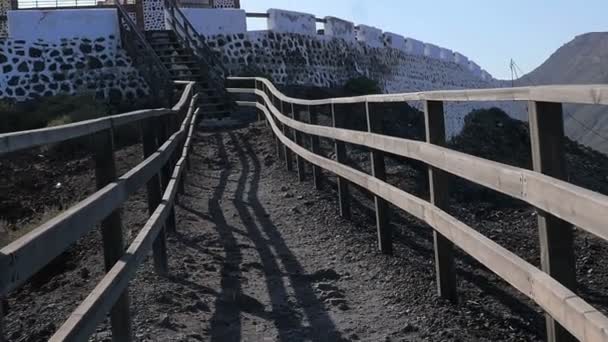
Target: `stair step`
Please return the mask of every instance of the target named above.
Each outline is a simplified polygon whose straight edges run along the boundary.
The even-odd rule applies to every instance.
[[[176,73],[187,72],[194,74],[202,74],[201,69],[197,67],[194,67],[190,68],[179,69],[175,68],[169,68],[168,71],[172,73]],[[170,65],[173,66],[173,64]]]
[[[179,58],[184,59],[186,58],[191,60],[194,61],[193,57],[194,57],[193,55],[183,54],[178,54],[176,55],[160,55],[158,56],[162,59]]]
[[[180,48],[154,48],[155,52],[157,52],[157,54],[161,52],[171,52],[171,53],[175,52],[179,54],[180,55],[186,55],[193,56],[187,53],[189,52],[184,49]]]
[[[202,112],[203,114],[211,116],[212,115],[225,115],[230,113],[231,112],[227,110],[224,110],[220,111],[204,111]]]

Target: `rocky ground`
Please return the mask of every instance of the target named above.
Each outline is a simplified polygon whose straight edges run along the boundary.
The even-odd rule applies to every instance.
[[[186,191],[177,208],[178,233],[168,237],[170,277],[160,277],[154,273],[150,258],[139,269],[130,287],[134,335],[138,341],[421,341],[535,341],[544,339],[544,322],[540,309],[469,257],[458,253],[459,304],[452,304],[436,297],[431,229],[404,214],[393,210],[391,221],[395,235],[395,256],[380,255],[376,246],[375,222],[371,210],[371,197],[354,189],[353,219],[347,221],[338,216],[334,179],[328,174],[323,191],[314,190],[310,181],[298,183],[296,174],[285,171],[284,164],[277,159],[269,128],[256,124],[234,130],[197,133]],[[95,230],[70,250],[51,272],[10,295],[5,325],[9,341],[41,341],[49,338],[103,275],[102,254],[99,233]],[[497,206],[495,197],[480,194],[467,187],[458,187],[453,196],[452,213],[534,264],[539,264],[534,210],[520,203],[502,202]],[[577,231],[576,239],[579,293],[599,309],[608,309],[608,266],[604,260],[608,247],[597,239]],[[75,187],[60,193],[78,200],[93,190],[88,158],[69,162],[83,166],[71,175],[72,167],[51,166],[54,177],[40,174],[38,190],[19,190],[18,196],[29,198],[28,207],[36,207],[46,199],[34,196],[59,182]],[[424,197],[424,170],[410,162],[393,159],[389,163],[389,182]],[[128,240],[142,226],[148,216],[144,193],[139,192],[123,207],[123,214]],[[117,152],[120,168],[123,172],[141,160],[140,146],[136,145]],[[111,335],[107,319],[92,337],[91,341],[110,341]],[[351,160],[365,170],[367,156],[358,149],[348,149]],[[10,192],[28,170],[25,161],[23,172],[12,174],[15,180],[4,185]],[[464,195],[474,193],[465,205],[461,204]]]

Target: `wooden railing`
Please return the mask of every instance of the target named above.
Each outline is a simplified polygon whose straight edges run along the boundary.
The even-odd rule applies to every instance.
[[[198,32],[178,6],[175,0],[164,0],[165,8],[165,13],[166,19],[182,44],[187,48],[192,50],[197,58],[200,59],[200,67],[207,71],[209,81],[213,83],[219,89],[223,89],[225,85],[225,78],[229,75],[228,71],[213,50],[205,43],[205,39]]]
[[[0,155],[29,148],[56,143],[79,137],[91,136],[94,140],[94,154],[97,191],[93,194],[0,250],[0,297],[5,297],[24,283],[88,232],[101,223],[106,275],[53,336],[50,341],[86,341],[109,311],[111,315],[112,331],[114,341],[130,341],[132,336],[127,287],[137,267],[152,248],[155,268],[161,274],[167,274],[167,259],[165,230],[175,231],[174,205],[177,192],[183,192],[183,179],[186,166],[189,162],[189,154],[194,126],[198,113],[195,109],[198,97],[195,93],[195,83],[188,82],[179,101],[173,108],[144,110],[50,128],[4,134],[0,134]],[[140,124],[145,160],[122,176],[116,177],[113,144],[113,133],[118,127],[135,123]],[[119,209],[128,198],[146,184],[150,217],[125,253],[121,218]]]
[[[171,78],[169,72],[164,65],[139,28],[134,22],[123,4],[115,0],[114,5],[117,9],[122,44],[132,60],[135,68],[139,71],[150,87],[153,99],[172,99],[172,91]]]
[[[340,213],[348,217],[350,210],[349,183],[356,184],[374,195],[380,251],[388,254],[392,253],[392,242],[386,215],[387,201],[425,222],[434,229],[434,244],[439,295],[453,301],[457,300],[455,273],[452,248],[456,245],[545,309],[547,320],[547,336],[549,341],[569,341],[573,336],[582,341],[608,341],[608,318],[575,294],[575,267],[573,251],[573,224],[603,239],[608,239],[608,197],[564,181],[562,102],[608,105],[608,85],[526,87],[522,88],[442,91],[313,100],[304,100],[287,97],[277,90],[271,82],[262,78],[230,78],[230,83],[242,85],[228,90],[233,93],[257,95],[257,102],[236,102],[240,105],[254,107],[263,113],[277,138],[277,146],[291,168],[291,154],[295,152],[300,179],[304,179],[304,160],[313,164],[313,179],[317,189],[322,179],[321,168],[337,175]],[[491,161],[445,148],[445,134],[443,101],[499,101],[504,100],[528,101],[533,163],[533,171]],[[448,179],[446,172],[531,204],[538,209],[542,271],[446,212]],[[370,113],[370,103],[399,102],[424,100],[426,133],[426,142],[390,137],[382,134],[378,121],[381,113]],[[429,169],[430,201],[425,201],[386,182],[384,159],[385,152],[425,162]],[[345,166],[345,143],[365,146],[371,150],[372,175]],[[335,108],[344,104],[361,104],[367,116],[367,132],[344,129],[345,114]],[[319,137],[335,140],[335,161],[319,155]],[[320,105],[330,106],[333,127],[317,125]],[[303,106],[308,115],[308,124],[299,119],[302,111],[294,110],[294,106]],[[303,147],[304,134],[310,136],[310,150]],[[291,128],[296,134],[287,136]]]

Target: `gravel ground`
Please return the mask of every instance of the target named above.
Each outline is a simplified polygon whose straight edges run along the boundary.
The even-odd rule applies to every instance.
[[[370,196],[354,189],[353,219],[345,220],[338,216],[334,179],[328,175],[323,191],[314,190],[310,181],[298,183],[296,174],[284,171],[284,165],[276,160],[274,142],[267,127],[257,124],[236,130],[198,133],[186,190],[177,207],[178,233],[168,236],[170,277],[160,277],[154,273],[150,257],[139,269],[129,288],[136,341],[523,341],[535,341],[544,339],[544,320],[539,308],[469,257],[458,253],[457,261],[460,301],[454,305],[436,296],[431,229],[407,215],[394,211],[391,220],[395,234],[395,256],[389,257],[378,253]],[[98,232],[94,231],[73,248],[62,265],[69,265],[56,274],[46,275],[44,285],[30,283],[9,297],[9,313],[5,320],[9,341],[46,341],[103,275],[101,249]],[[495,208],[477,202],[464,206],[452,206],[454,214],[532,262],[538,263],[533,210],[525,207]],[[576,245],[585,249],[578,256],[579,274],[584,298],[602,309],[607,306],[605,280],[608,269],[601,257],[608,251],[605,244],[578,232]],[[145,197],[140,192],[122,208],[125,224],[132,237],[146,220]],[[413,167],[390,167],[388,180],[406,189],[420,185],[405,179],[420,176]],[[107,318],[92,337],[91,341],[110,341],[111,337]]]

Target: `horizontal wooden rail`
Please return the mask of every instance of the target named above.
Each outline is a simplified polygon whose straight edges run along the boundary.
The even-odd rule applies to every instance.
[[[108,185],[67,210],[1,249],[0,254],[2,260],[0,266],[3,271],[0,277],[0,295],[5,295],[21,285],[42,268],[90,230],[99,222],[110,213],[121,206],[126,200],[142,186],[167,162],[184,133],[179,131],[170,137],[158,151],[121,177],[115,182]]]
[[[608,85],[562,85],[485,89],[432,91],[396,94],[371,95],[317,100],[306,100],[288,97],[277,90],[271,82],[263,78],[249,77],[229,77],[230,81],[252,81],[262,82],[279,100],[300,105],[318,105],[360,103],[368,102],[373,103],[415,101],[431,100],[436,101],[532,101],[608,105]],[[251,88],[237,90],[240,92],[253,92]],[[232,93],[238,91],[233,88]]]
[[[155,117],[162,116],[173,113],[179,108],[183,107],[188,99],[182,95],[179,101],[172,110],[164,109],[156,109],[142,110],[96,119],[88,120],[60,126],[54,127],[15,132],[0,134],[0,155],[21,150],[60,142],[93,134],[107,129],[114,128]],[[187,94],[191,92],[193,84],[189,83],[183,93]]]
[[[56,333],[51,337],[50,341],[82,341],[87,339],[95,330],[98,324],[104,319],[106,314],[128,285],[130,279],[132,279],[138,266],[146,257],[168,216],[178,190],[178,184],[184,171],[190,146],[188,140],[185,145],[180,158],[176,165],[161,202],[120,260],[116,263],[84,301],[80,304]],[[192,109],[184,121],[180,133],[191,137],[197,117],[198,111],[192,114]]]
[[[96,161],[96,172],[98,191],[0,250],[0,297],[4,297],[24,283],[32,276],[101,222],[109,229],[117,229],[120,238],[121,220],[117,211],[127,198],[147,183],[149,200],[160,187],[158,175],[166,170],[167,177],[162,198],[158,190],[156,207],[149,221],[125,254],[123,255],[122,240],[104,241],[104,253],[114,253],[115,259],[106,254],[106,275],[96,288],[55,335],[52,340],[66,340],[77,341],[86,340],[106,314],[111,310],[113,335],[119,340],[131,341],[127,286],[135,268],[159,240],[159,232],[163,231],[161,249],[154,249],[155,259],[166,265],[166,255],[164,243],[164,227],[173,214],[177,185],[183,188],[184,172],[197,112],[195,107],[199,97],[193,94],[195,82],[178,82],[186,85],[179,101],[172,109],[159,109],[139,111],[52,128],[0,135],[1,152],[5,153],[98,133],[110,138],[98,150],[102,153]],[[148,149],[145,160],[120,177],[115,179],[111,133],[113,128],[135,122],[156,123],[142,133],[147,136],[144,145],[151,141],[156,145]],[[171,115],[167,126],[159,119],[167,114]],[[156,176],[156,184],[150,180]],[[156,141],[163,144],[158,148]],[[161,133],[161,128],[169,134]]]
[[[552,214],[608,241],[608,197],[572,184],[532,171],[484,159],[428,143],[372,133],[308,124],[293,119],[281,113],[263,91],[255,90],[247,93],[254,93],[262,98],[267,104],[271,112],[282,124],[304,133],[351,143],[421,161],[440,169],[478,184],[524,201],[536,207]]]
[[[272,104],[264,99],[266,103],[238,102],[242,105],[254,106],[264,113],[274,133],[286,147],[309,162],[325,169],[356,184],[425,222],[430,226],[524,294],[533,300],[576,337],[582,341],[606,341],[608,337],[608,320],[604,315],[550,276],[434,205],[408,193],[379,179],[327,158],[318,155],[300,146],[284,135],[273,117]],[[290,121],[284,120],[284,124],[289,125]]]

